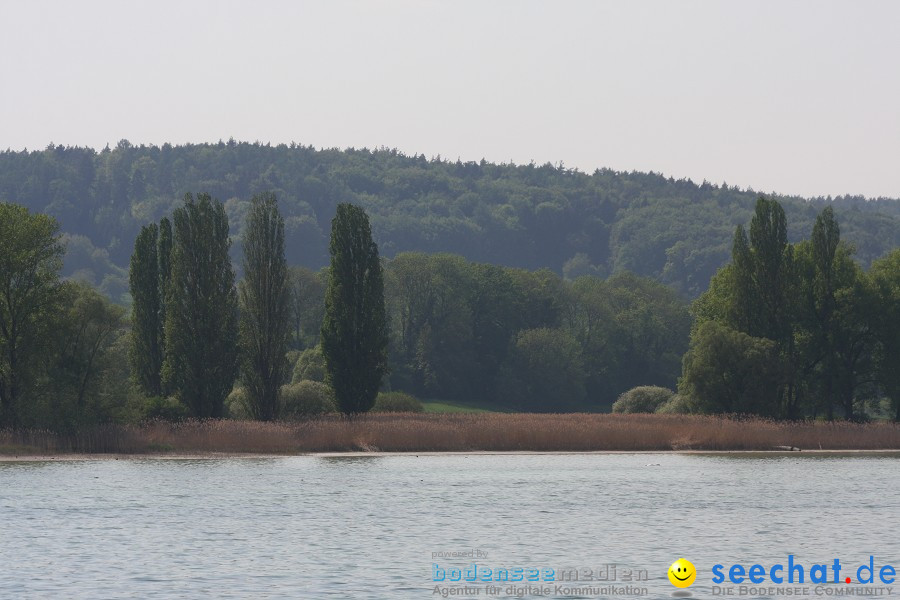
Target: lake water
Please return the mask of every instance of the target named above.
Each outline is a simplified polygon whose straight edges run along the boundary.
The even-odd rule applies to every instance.
[[[435,575],[476,564],[481,578],[484,568],[592,569],[595,574],[616,564],[616,585],[643,588],[650,598],[671,598],[675,590],[665,575],[670,563],[682,556],[693,562],[699,574],[689,592],[696,598],[713,597],[712,565],[786,563],[789,553],[807,567],[840,559],[850,575],[873,554],[876,570],[885,564],[900,568],[900,460],[894,456],[870,456],[611,454],[561,455],[454,455],[56,461],[0,463],[0,598],[427,598],[461,590],[461,582],[434,582]],[[499,582],[500,593],[488,596],[483,582],[476,597],[558,597],[552,585],[548,596],[533,596]],[[481,558],[444,558],[436,553],[481,551]],[[621,581],[627,571],[648,573],[647,581],[631,583]],[[580,597],[606,597],[609,589]]]

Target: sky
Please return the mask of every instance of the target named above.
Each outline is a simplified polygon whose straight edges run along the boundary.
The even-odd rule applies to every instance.
[[[346,0],[233,2],[225,0],[80,1],[0,0],[0,149],[42,149],[52,143],[102,148],[127,138],[132,144],[214,142],[227,139],[333,147],[383,147],[448,159],[559,164],[591,173],[596,168],[658,172],[670,176],[803,196],[857,194],[900,198],[900,2],[862,0],[838,1],[514,1]]]

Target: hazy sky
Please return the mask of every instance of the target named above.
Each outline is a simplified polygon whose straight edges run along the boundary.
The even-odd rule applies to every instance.
[[[900,2],[850,1],[539,2],[461,1],[260,2],[194,1],[0,1],[0,148],[41,149],[52,143],[100,148],[124,138],[135,144],[239,140],[312,144],[318,147],[395,147],[405,152],[467,160],[559,162],[588,171],[598,167],[661,172],[668,175],[801,195],[855,194],[900,197]]]

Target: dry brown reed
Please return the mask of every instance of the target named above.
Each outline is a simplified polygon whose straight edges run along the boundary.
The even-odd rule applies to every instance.
[[[125,453],[177,453],[190,454],[223,453],[291,454],[310,452],[377,451],[394,452],[459,451],[572,451],[771,450],[786,446],[809,450],[900,450],[900,425],[891,423],[807,422],[781,422],[758,419],[737,419],[709,416],[593,414],[407,414],[372,414],[352,419],[331,416],[303,422],[191,421],[181,423],[153,422],[139,426],[105,425],[67,434],[31,430],[0,432],[0,454]]]

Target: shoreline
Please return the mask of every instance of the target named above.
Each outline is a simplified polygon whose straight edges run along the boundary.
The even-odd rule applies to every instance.
[[[24,454],[20,455],[0,454],[0,462],[61,462],[127,460],[209,460],[307,458],[373,458],[396,457],[479,456],[594,455],[693,455],[726,456],[730,455],[770,457],[777,456],[809,457],[836,456],[895,456],[900,458],[900,449],[823,449],[794,451],[775,449],[771,450],[600,450],[578,451],[547,451],[533,450],[489,451],[480,450],[466,451],[370,451],[274,453],[194,452],[102,453],[78,453]]]
[[[39,430],[0,431],[0,461],[28,457],[34,460],[92,459],[104,457],[159,458],[220,458],[301,456],[364,457],[402,455],[478,454],[599,453],[740,453],[833,455],[837,452],[900,452],[900,423],[786,422],[706,416],[659,415],[490,413],[481,415],[400,413],[372,415],[351,420],[331,417],[295,422],[216,421],[150,422],[138,425],[106,424],[62,434]]]

